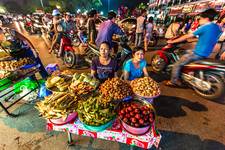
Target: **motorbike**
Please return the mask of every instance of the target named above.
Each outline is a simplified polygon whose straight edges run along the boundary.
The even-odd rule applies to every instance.
[[[72,30],[68,33],[62,33],[61,43],[62,48],[62,53],[61,57],[63,61],[66,66],[66,67],[70,68],[74,67],[77,63],[77,54],[76,56],[75,51],[73,47],[76,42],[77,37],[76,36],[75,31]],[[58,54],[60,46],[59,45],[60,43],[57,43],[54,48],[54,50],[53,50],[55,54]]]
[[[119,68],[121,68],[123,66],[124,62],[125,62],[132,57],[132,50],[127,43],[128,43],[128,39],[127,36],[120,36],[119,48],[120,46],[121,50],[120,48],[117,53],[113,57],[117,60]],[[96,57],[100,55],[98,48],[97,49],[96,45],[90,44],[88,44],[88,48],[86,49],[84,58],[86,62],[87,62],[91,65],[92,60],[95,56]]]
[[[221,61],[214,59],[202,59],[204,60],[195,61],[191,63],[184,66],[181,71],[181,81],[189,86],[199,95],[204,98],[211,100],[221,100],[221,98],[224,98],[225,90],[225,63]],[[178,44],[173,44],[175,45],[169,44],[167,45],[160,50],[157,50],[153,56],[152,55],[151,64],[152,68],[154,72],[159,73],[163,73],[170,74],[174,65],[185,52],[186,51],[179,46],[181,43]],[[224,103],[224,100],[222,100],[222,103]]]

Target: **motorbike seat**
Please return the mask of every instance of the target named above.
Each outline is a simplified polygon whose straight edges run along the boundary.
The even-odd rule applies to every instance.
[[[89,42],[89,46],[97,50],[98,50],[98,48],[96,44],[90,43]]]
[[[204,59],[202,60],[196,61],[190,64],[204,64],[217,65],[225,65],[225,61],[223,61],[215,59]]]

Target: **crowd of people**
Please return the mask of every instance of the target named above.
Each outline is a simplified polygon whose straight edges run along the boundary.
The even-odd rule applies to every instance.
[[[220,16],[219,21],[214,22],[215,17],[219,14],[213,9],[208,9],[195,18],[194,21],[190,18],[186,19],[186,23],[182,18],[177,17],[169,26],[165,34],[165,38],[169,44],[177,43],[194,37],[198,37],[198,41],[194,50],[187,54],[182,56],[179,61],[175,64],[173,68],[171,81],[167,82],[167,85],[180,85],[179,78],[181,69],[184,65],[197,60],[205,59],[211,54],[214,47],[221,35],[225,24],[225,15]],[[118,50],[118,44],[113,41],[113,35],[117,34],[123,36],[126,34],[123,30],[116,22],[117,18],[118,18],[116,13],[112,11],[109,12],[107,20],[101,23],[99,28],[97,31],[95,21],[98,16],[98,12],[96,10],[92,10],[87,14],[88,18],[86,26],[88,35],[88,40],[90,44],[95,44],[99,48],[100,56],[97,58],[93,59],[91,67],[91,73],[93,77],[103,81],[109,78],[117,76],[118,66],[117,60],[111,57],[111,54],[116,54]],[[146,68],[147,64],[144,58],[144,54],[148,49],[148,44],[151,38],[154,26],[154,18],[152,17],[147,18],[147,11],[143,9],[137,18],[135,42],[135,48],[132,49],[132,58],[123,64],[123,78],[126,80],[131,80],[143,76],[149,76]],[[61,45],[62,34],[68,34],[72,30],[78,30],[80,26],[80,21],[73,18],[71,14],[69,13],[62,14],[57,8],[52,13],[52,23],[53,21],[52,31],[54,35],[52,40],[52,44],[49,50],[50,54],[53,50],[55,45],[59,43],[58,57],[60,57],[62,53],[62,43]],[[49,22],[49,17],[45,14],[41,20],[46,24]],[[221,51],[218,57],[222,60],[225,60],[225,51]],[[219,40],[223,41],[225,38]],[[30,47],[34,49],[32,45]]]

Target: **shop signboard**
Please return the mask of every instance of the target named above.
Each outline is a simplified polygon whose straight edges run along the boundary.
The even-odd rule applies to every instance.
[[[209,3],[208,2],[202,3],[198,4],[200,3],[196,4],[194,11],[194,13],[196,13],[197,14],[202,12],[209,8]]]
[[[182,11],[183,7],[174,7],[176,8],[171,8],[170,11],[169,15],[171,16],[175,16],[182,13]]]
[[[194,5],[187,5],[183,7],[182,12],[183,13],[185,14],[190,13],[193,11]]]

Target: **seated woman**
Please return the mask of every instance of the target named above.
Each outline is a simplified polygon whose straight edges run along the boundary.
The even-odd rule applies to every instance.
[[[147,63],[144,58],[144,49],[141,47],[136,47],[132,52],[133,58],[127,61],[124,66],[123,71],[123,75],[125,80],[134,80],[135,78],[139,78],[143,76],[148,77],[148,72],[146,66],[147,68]]]
[[[109,78],[117,77],[117,73],[118,67],[116,60],[112,59],[110,56],[110,54],[111,50],[108,42],[102,42],[100,45],[100,50],[99,48],[100,54],[100,56],[92,61],[91,69],[91,73],[92,77],[96,78],[100,80],[100,82],[103,82]]]

